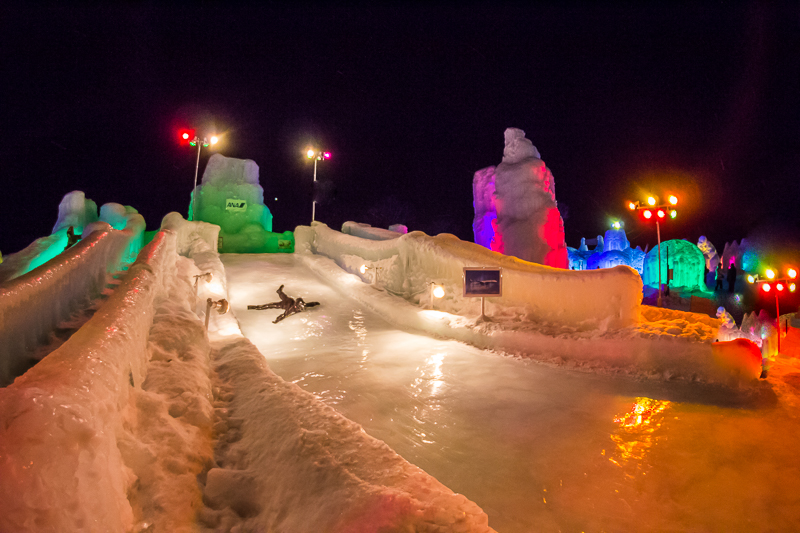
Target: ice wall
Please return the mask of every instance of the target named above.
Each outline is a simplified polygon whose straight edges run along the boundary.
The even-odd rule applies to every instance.
[[[342,233],[353,235],[372,240],[387,240],[394,239],[407,232],[400,232],[379,228],[375,228],[367,224],[348,221],[342,224]]]
[[[220,226],[221,250],[228,253],[292,252],[295,247],[291,231],[280,234],[272,233],[272,215],[263,200],[263,189],[259,183],[259,167],[254,161],[226,157],[215,153],[209,160],[201,182],[193,193],[192,202],[190,206],[190,219],[207,222]]]
[[[133,529],[133,514],[126,495],[133,478],[122,462],[116,435],[122,430],[122,413],[128,404],[132,388],[140,386],[145,376],[148,331],[152,322],[156,295],[164,293],[164,283],[175,263],[175,236],[161,232],[144,249],[119,286],[96,314],[65,343],[9,386],[0,391],[0,419],[5,421],[0,430],[0,531],[128,531]],[[78,249],[75,264],[82,257]],[[84,248],[91,244],[87,238]]]
[[[96,296],[105,288],[107,274],[119,270],[125,263],[133,247],[139,250],[135,243],[136,233],[131,230],[117,231],[100,222],[105,228],[93,232],[58,257],[39,267],[0,286],[0,385],[6,385],[33,363],[28,357],[31,350],[46,341],[49,334],[58,323],[68,318],[70,314]],[[144,220],[136,214],[140,222],[138,236],[140,246]]]
[[[363,264],[380,267],[380,285],[390,292],[408,300],[422,303],[431,281],[443,284],[447,293],[439,308],[458,314],[474,313],[479,300],[463,298],[463,267],[504,267],[503,297],[487,299],[487,306],[525,307],[531,320],[588,329],[601,328],[617,329],[634,324],[638,317],[642,294],[642,280],[635,270],[625,266],[593,271],[570,271],[535,264],[491,251],[477,244],[462,241],[451,235],[429,236],[421,232],[413,232],[390,241],[370,241],[335,231],[320,223],[299,227],[295,231],[299,251],[305,249],[334,259],[342,268],[371,282],[358,268]]]
[[[535,263],[566,269],[569,265],[564,235],[563,221],[556,204],[553,176],[542,160],[538,151],[525,136],[523,131],[515,128],[508,128],[505,132],[505,144],[502,162],[496,168],[494,174],[494,204],[496,208],[496,225],[504,254]],[[476,232],[476,241],[486,242],[493,223],[491,219],[491,169],[487,168],[476,173],[472,183],[475,197],[476,219],[472,226]]]

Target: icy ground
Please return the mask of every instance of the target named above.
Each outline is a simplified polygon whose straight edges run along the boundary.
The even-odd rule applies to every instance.
[[[704,531],[793,530],[800,521],[800,460],[795,453],[800,440],[796,395],[800,372],[790,364],[777,365],[768,383],[754,389],[734,390],[718,386],[583,373],[397,329],[366,307],[319,279],[300,255],[223,255],[232,305],[243,331],[258,347],[275,373],[313,393],[410,461],[483,508],[497,531],[592,531],[699,530]],[[248,311],[246,305],[278,300],[275,291],[281,283],[289,295],[320,301],[322,305],[273,325],[277,310]]]

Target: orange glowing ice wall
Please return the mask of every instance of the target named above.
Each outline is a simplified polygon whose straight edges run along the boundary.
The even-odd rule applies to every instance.
[[[563,221],[557,207],[552,174],[541,159],[538,151],[520,129],[510,128],[505,131],[505,145],[502,163],[495,168],[489,167],[476,172],[473,181],[475,216],[473,225],[475,242],[488,248],[532,262],[562,268],[568,268],[568,258],[564,235]]]

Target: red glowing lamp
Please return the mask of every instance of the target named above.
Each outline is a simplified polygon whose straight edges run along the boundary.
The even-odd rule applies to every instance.
[[[652,218],[652,212],[649,210],[644,210],[643,213],[644,218],[650,220],[648,219]]]

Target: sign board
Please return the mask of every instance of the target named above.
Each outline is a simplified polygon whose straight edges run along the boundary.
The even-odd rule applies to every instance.
[[[226,210],[234,212],[243,212],[247,210],[247,204],[245,200],[233,199],[226,199]]]
[[[464,267],[464,297],[489,297],[502,295],[502,268],[480,267]]]

